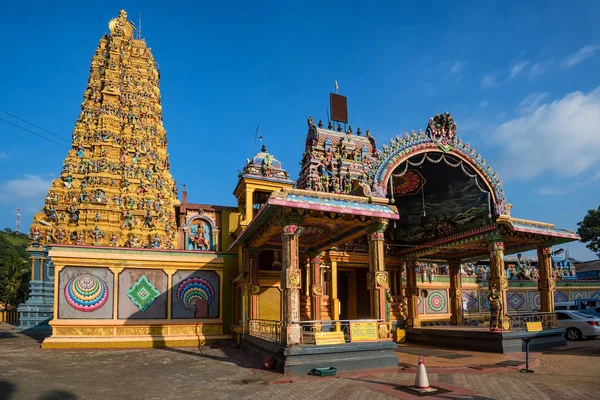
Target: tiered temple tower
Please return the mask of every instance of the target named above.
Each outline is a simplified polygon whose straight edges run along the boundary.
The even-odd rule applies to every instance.
[[[44,209],[35,215],[29,234],[33,245],[66,244],[145,248],[172,248],[178,243],[174,207],[179,204],[176,185],[170,173],[166,134],[163,124],[157,65],[144,40],[134,38],[135,27],[129,22],[125,11],[120,11],[119,17],[109,21],[110,33],[101,39],[92,60],[88,85],[84,93],[81,111],[73,132],[73,146],[64,161],[60,178],[54,180],[46,196]]]

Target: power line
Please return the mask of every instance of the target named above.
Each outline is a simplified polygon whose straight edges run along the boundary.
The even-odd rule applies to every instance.
[[[2,112],[12,117],[28,124],[34,127],[50,134],[60,139],[69,142],[67,143],[71,143],[71,140],[69,140],[63,137],[34,124],[28,121],[8,112],[4,110],[0,109],[0,112]]]
[[[63,144],[55,141],[51,139],[32,131],[26,128],[20,126],[2,118],[0,118],[0,121],[3,121],[20,129],[21,129],[46,140],[56,144],[62,147],[69,148],[70,148],[70,146],[66,146]]]

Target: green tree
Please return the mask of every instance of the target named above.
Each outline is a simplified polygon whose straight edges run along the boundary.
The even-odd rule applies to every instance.
[[[28,290],[28,282],[31,272],[28,263],[24,260],[16,256],[11,256],[0,261],[0,301],[8,305],[16,306],[24,301]]]
[[[586,243],[586,247],[595,253],[600,259],[600,205],[597,210],[590,209],[581,222],[578,222],[578,228],[577,233],[581,238],[581,242]]]

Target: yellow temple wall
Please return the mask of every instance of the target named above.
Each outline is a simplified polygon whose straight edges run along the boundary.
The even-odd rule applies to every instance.
[[[52,328],[52,336],[44,341],[42,348],[82,348],[157,347],[167,345],[195,345],[221,339],[229,339],[231,299],[230,278],[235,267],[235,259],[222,254],[184,251],[124,249],[90,247],[54,246],[48,253],[54,264],[55,289],[54,317],[50,324]],[[200,301],[204,308],[195,307],[194,301]],[[147,296],[153,296],[152,301],[143,302]]]

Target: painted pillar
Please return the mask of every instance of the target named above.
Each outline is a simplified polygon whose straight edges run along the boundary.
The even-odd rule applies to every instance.
[[[460,274],[460,270],[461,266],[460,261],[449,261],[449,268],[450,290],[449,289],[450,301],[451,325],[462,325],[463,321],[462,308],[462,284]]]
[[[552,253],[551,247],[538,247],[537,251],[538,257],[539,272],[538,287],[540,294],[540,312],[554,312],[554,293],[556,289],[556,285],[555,278],[553,278],[552,261],[551,255]]]
[[[282,236],[282,261],[281,284],[283,295],[283,322],[282,343],[288,346],[299,344],[301,340],[301,326],[296,322],[300,320],[300,298],[301,276],[299,268],[299,248],[298,244],[299,238],[299,220],[292,219],[288,219],[282,222],[283,229]]]
[[[119,275],[124,268],[120,267],[111,267],[109,268],[113,275],[113,320],[118,319],[118,312],[119,292]]]
[[[310,286],[311,306],[311,320],[322,320],[321,305],[321,301],[323,292],[322,288],[321,259],[318,255],[315,256],[311,257],[309,261],[310,265],[311,287]]]
[[[407,311],[406,326],[410,328],[417,328],[421,326],[420,320],[418,316],[418,299],[419,293],[417,285],[416,268],[417,266],[415,261],[406,262],[406,284],[405,295],[407,299]]]
[[[369,288],[371,292],[371,318],[376,319],[385,319],[385,295],[384,291],[388,286],[388,281],[387,272],[385,272],[384,253],[384,232],[388,224],[381,222],[372,225],[368,228],[369,254]]]
[[[260,318],[259,303],[260,281],[259,283],[259,250],[253,249],[247,249],[245,252],[245,256],[249,279],[248,277],[249,291],[249,319],[254,320]]]
[[[163,269],[167,276],[167,318],[168,320],[172,319],[172,308],[173,288],[173,280],[172,278],[176,271],[176,269]]]
[[[496,327],[496,330],[499,329],[506,331],[510,331],[510,319],[508,318],[507,301],[508,279],[507,280],[504,264],[504,242],[500,239],[496,239],[490,243],[489,247],[490,253],[490,274],[488,282],[490,292],[490,296],[492,296],[493,288],[497,290],[499,296],[498,301],[500,302],[501,310],[499,317],[502,325]],[[490,330],[495,330],[491,325]]]
[[[338,295],[337,267],[337,261],[331,260],[331,280],[330,297],[332,312],[332,320],[339,320],[340,311]],[[339,321],[336,325],[336,331],[339,331],[341,327]]]
[[[253,197],[254,189],[246,189],[245,206],[245,219],[246,225],[250,223],[250,222],[253,218]]]

